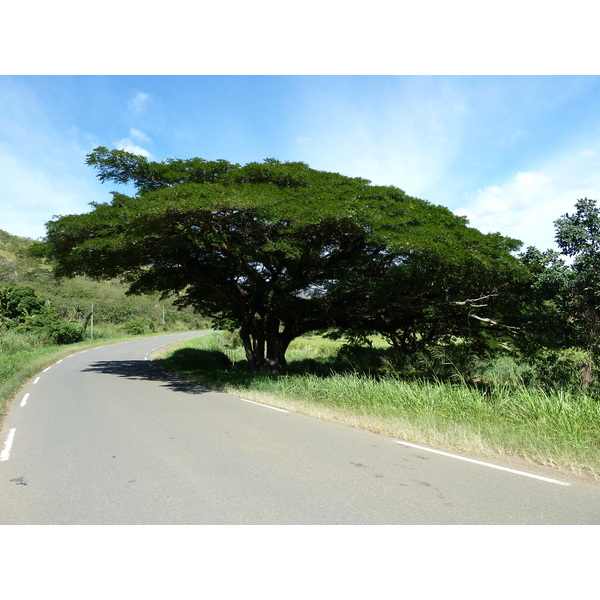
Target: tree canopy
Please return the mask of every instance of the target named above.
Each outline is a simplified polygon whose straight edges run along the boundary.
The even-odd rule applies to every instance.
[[[316,170],[301,162],[281,162],[273,159],[241,165],[197,158],[156,162],[127,152],[99,147],[89,154],[86,163],[96,169],[100,180],[135,186],[134,196],[112,191],[112,201],[92,204],[90,213],[57,217],[47,224],[46,251],[58,276],[86,275],[95,278],[123,278],[132,293],[160,293],[213,318],[218,326],[239,330],[249,362],[256,367],[279,370],[285,366],[285,353],[292,339],[310,331],[329,329],[364,334],[379,332],[407,352],[456,334],[467,338],[509,331],[499,323],[503,300],[522,278],[521,262],[512,254],[522,244],[499,234],[482,234],[448,209],[411,196],[394,186],[377,186],[364,179]]]
[[[570,307],[573,322],[579,333],[585,340],[585,344],[589,350],[597,352],[600,329],[600,211],[593,199],[584,198],[577,201],[575,213],[564,215],[555,221],[556,233],[556,240],[563,254],[571,258],[572,262],[569,273]]]

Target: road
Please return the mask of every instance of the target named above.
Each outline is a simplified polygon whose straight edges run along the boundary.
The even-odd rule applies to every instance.
[[[559,476],[502,469],[405,444],[396,439],[251,402],[185,382],[160,371],[148,358],[156,348],[196,334],[170,334],[82,351],[54,364],[27,383],[13,402],[0,432],[0,524],[529,524],[600,524],[600,486]]]

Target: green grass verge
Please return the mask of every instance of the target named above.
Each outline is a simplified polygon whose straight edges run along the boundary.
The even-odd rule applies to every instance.
[[[391,376],[377,378],[355,372],[334,372],[329,368],[342,344],[314,336],[296,340],[288,352],[289,372],[280,376],[252,372],[246,367],[241,348],[230,348],[224,335],[212,334],[184,342],[154,361],[164,369],[208,387],[317,417],[328,419],[406,440],[483,457],[516,457],[571,473],[600,478],[600,402],[587,396],[564,391],[549,392],[534,388],[507,386],[482,389],[462,383],[450,383],[403,379]]]

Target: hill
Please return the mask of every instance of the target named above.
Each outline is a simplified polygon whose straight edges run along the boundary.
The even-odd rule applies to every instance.
[[[88,327],[93,308],[94,323],[97,326],[119,326],[133,334],[164,329],[191,329],[203,326],[205,321],[188,309],[179,311],[170,300],[163,301],[157,296],[126,296],[126,287],[117,280],[101,282],[82,277],[66,280],[57,280],[53,275],[50,266],[42,260],[30,256],[28,251],[35,242],[31,239],[12,235],[0,229],[0,284],[9,283],[32,288],[39,297],[50,301],[64,319]]]

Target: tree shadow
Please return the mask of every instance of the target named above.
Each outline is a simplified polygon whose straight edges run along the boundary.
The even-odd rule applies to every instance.
[[[191,394],[200,394],[210,392],[212,390],[197,383],[185,380],[167,372],[162,370],[151,362],[146,360],[127,360],[123,361],[100,361],[93,363],[82,371],[111,375],[125,378],[133,380],[153,381],[163,383],[161,387],[165,387],[173,391]]]

